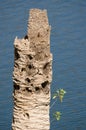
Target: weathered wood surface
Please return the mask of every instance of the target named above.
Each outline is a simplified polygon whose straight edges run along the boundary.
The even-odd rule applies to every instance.
[[[18,39],[16,36],[14,43],[15,54],[14,65],[13,77],[14,89],[13,95],[14,103],[13,115],[12,130],[49,130],[50,125],[49,116],[50,93],[50,84],[52,80],[52,55],[50,52],[50,27],[48,21],[47,14],[46,10],[35,9],[31,9],[30,12],[29,20],[28,25],[28,30],[27,35],[22,39]]]

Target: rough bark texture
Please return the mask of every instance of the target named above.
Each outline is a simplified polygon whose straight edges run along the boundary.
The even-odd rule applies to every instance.
[[[50,125],[49,120],[49,114],[50,94],[50,85],[52,78],[52,55],[50,52],[50,27],[48,23],[47,13],[46,10],[32,9],[30,11],[30,15],[28,25],[28,31],[26,36],[22,39],[15,38],[14,44],[15,54],[14,68],[13,75],[14,90],[13,94],[14,104],[13,117],[12,130],[49,130]]]

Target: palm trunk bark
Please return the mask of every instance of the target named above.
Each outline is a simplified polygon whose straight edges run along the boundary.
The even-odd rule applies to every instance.
[[[27,35],[22,39],[18,39],[16,36],[14,43],[15,54],[14,65],[13,77],[14,89],[13,94],[14,104],[13,115],[12,130],[49,130],[50,126],[49,115],[50,93],[50,84],[52,80],[52,55],[50,52],[50,27],[48,21],[47,14],[46,10],[35,9],[31,9],[29,18]]]

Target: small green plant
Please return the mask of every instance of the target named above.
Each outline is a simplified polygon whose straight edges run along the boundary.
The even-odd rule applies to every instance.
[[[60,120],[61,116],[61,112],[57,111],[53,114],[53,115],[56,120]]]
[[[52,98],[53,99],[55,100],[53,104],[51,105],[51,109],[57,101],[57,99],[59,99],[61,103],[63,100],[64,96],[66,93],[67,92],[63,89],[58,89],[60,90],[57,90],[54,94]],[[62,114],[60,113],[62,112],[56,111],[53,115],[56,120],[60,120]]]
[[[60,89],[56,91],[53,96],[53,99],[59,98],[62,103],[64,96],[66,93],[66,91],[64,89]]]

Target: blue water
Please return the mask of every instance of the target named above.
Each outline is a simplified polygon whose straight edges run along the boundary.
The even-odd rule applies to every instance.
[[[48,13],[49,22],[52,27],[51,36],[51,51],[53,54],[53,79],[51,87],[51,94],[59,88],[64,88],[67,92],[67,93],[62,104],[58,102],[50,111],[51,122],[53,119],[52,114],[57,110],[62,112],[62,116],[60,121],[55,121],[51,123],[51,130],[86,130],[86,108],[85,110],[86,104],[86,1],[84,0],[24,0],[0,0],[0,130],[11,130],[12,114],[13,105],[12,98],[13,85],[12,82],[12,75],[14,58],[13,55],[14,55],[13,44],[15,38],[17,35],[20,39],[21,38],[27,33],[27,25],[29,13],[28,13],[31,8],[34,8],[47,9]],[[51,99],[51,105],[53,101]]]

